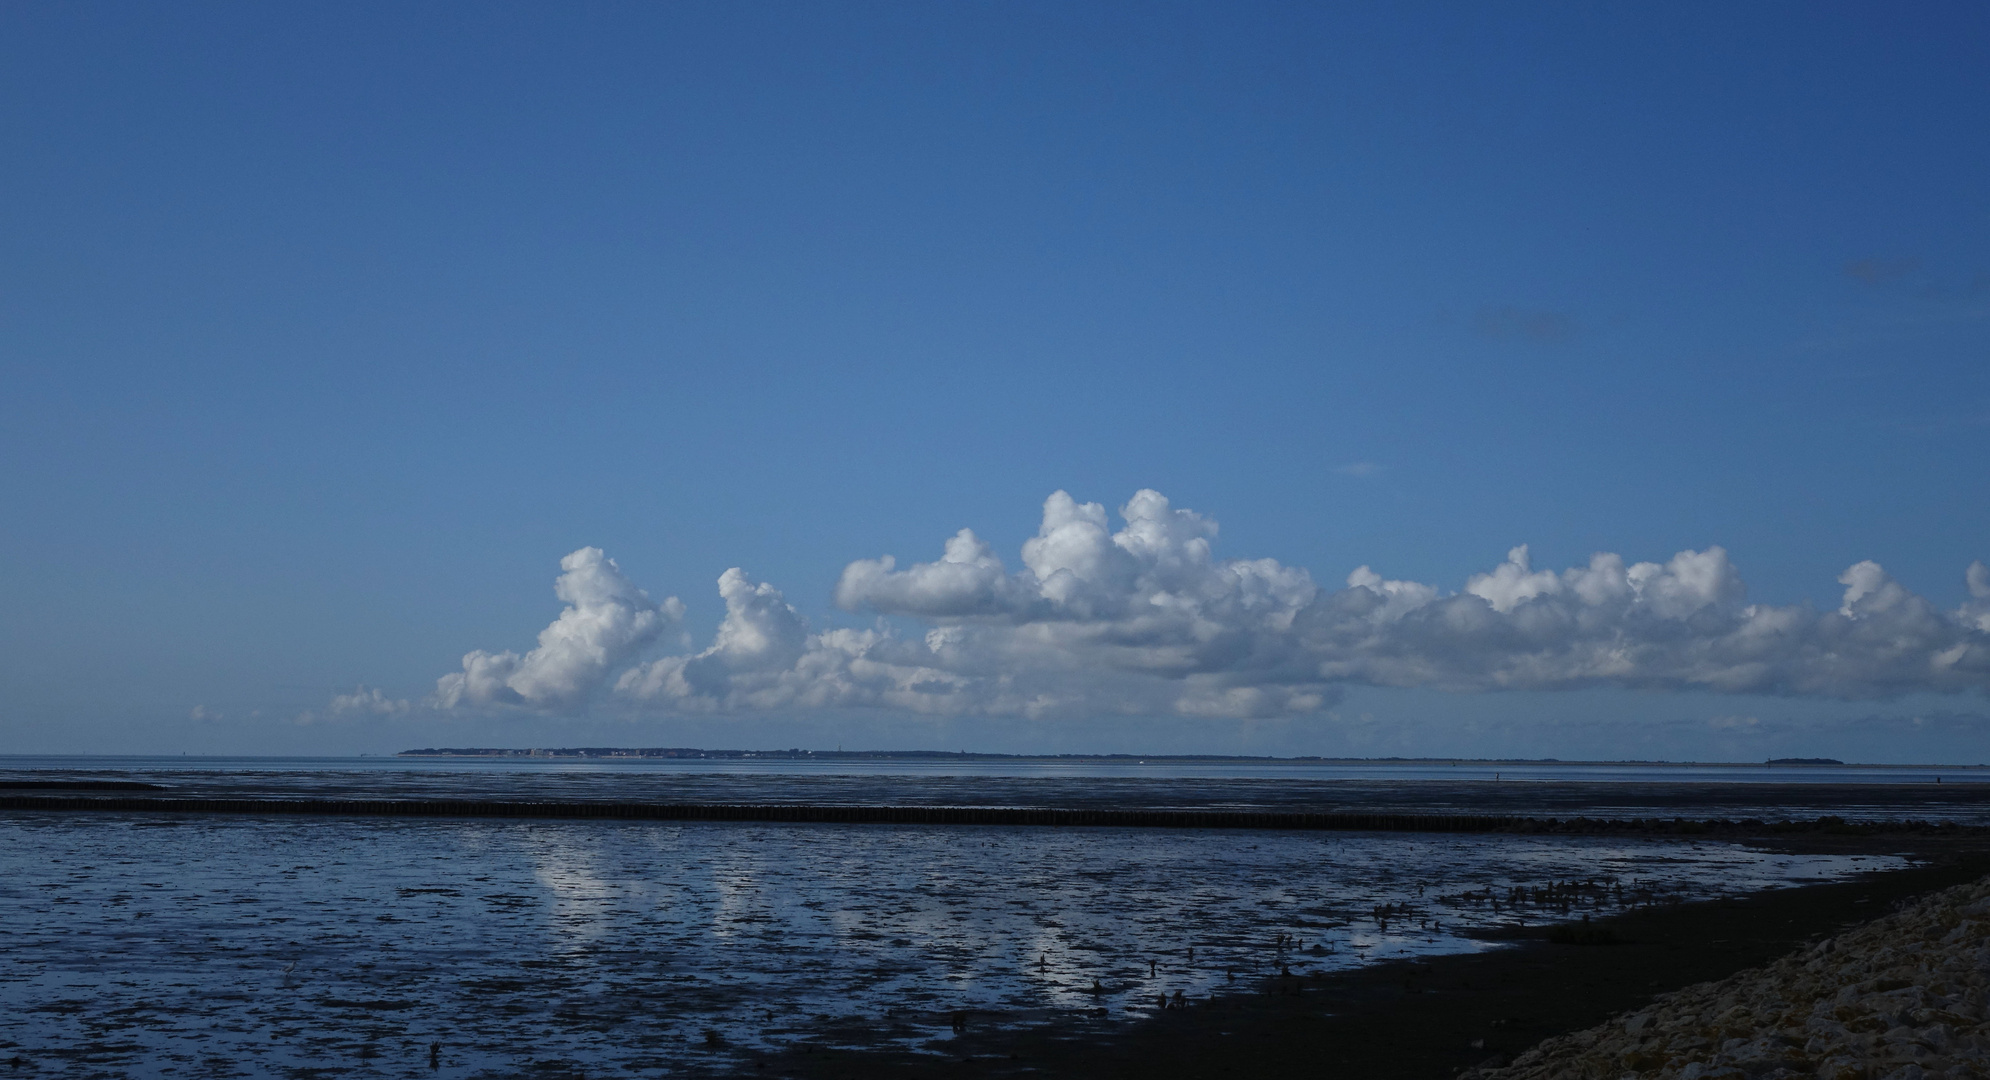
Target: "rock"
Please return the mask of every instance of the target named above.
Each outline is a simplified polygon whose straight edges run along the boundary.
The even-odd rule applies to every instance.
[[[1769,965],[1666,995],[1652,1005],[1598,1027],[1547,1040],[1502,1068],[1490,1061],[1473,1071],[1487,1080],[1728,1080],[1815,1077],[1819,1080],[1980,1080],[1990,1072],[1990,878],[1931,895],[1906,909],[1858,927]]]

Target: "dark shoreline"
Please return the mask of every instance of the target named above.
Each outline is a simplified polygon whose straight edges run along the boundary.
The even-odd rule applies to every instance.
[[[1250,810],[1058,808],[1054,807],[806,804],[694,804],[662,802],[348,799],[18,795],[0,795],[0,811],[175,814],[278,817],[299,816],[406,817],[977,826],[1069,827],[1608,835],[1744,840],[1816,833],[1845,836],[1913,836],[1958,838],[1990,835],[1990,827],[1915,819],[1851,822],[1830,814],[1813,819],[1557,817],[1424,813],[1330,813]]]
[[[746,1075],[807,1078],[1075,1077],[1192,1078],[1300,1075],[1401,1080],[1446,1080],[1471,1067],[1501,1063],[1550,1036],[1595,1025],[1672,990],[1766,964],[1803,944],[1880,915],[1916,895],[1990,875],[1990,850],[1981,841],[1903,845],[1836,836],[1797,838],[1790,849],[1916,855],[1928,861],[1918,867],[1728,899],[1644,909],[1594,922],[1583,936],[1615,943],[1588,945],[1555,942],[1551,925],[1499,933],[1515,948],[1376,964],[1322,978],[1270,978],[1243,993],[1166,1011],[1109,1034],[1057,1024],[1022,1031],[976,1030],[971,1017],[955,1053],[945,1057],[805,1047],[761,1060]]]

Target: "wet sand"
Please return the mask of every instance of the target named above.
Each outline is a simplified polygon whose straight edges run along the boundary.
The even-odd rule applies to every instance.
[[[806,1048],[757,1062],[756,1075],[805,1077],[1087,1077],[1168,1078],[1304,1076],[1445,1080],[1469,1068],[1499,1064],[1548,1037],[1592,1026],[1665,993],[1769,962],[1809,942],[1881,915],[1903,900],[1990,874],[1990,848],[1980,839],[1900,845],[1848,837],[1813,837],[1798,841],[1807,848],[1916,854],[1928,861],[1917,868],[1724,900],[1656,907],[1596,921],[1581,935],[1538,926],[1498,934],[1515,948],[1387,963],[1315,979],[1273,977],[1232,995],[1165,1011],[1116,1035],[1046,1027],[1023,1033],[977,1032],[971,1015],[953,1056],[935,1059]]]
[[[525,1074],[753,1076],[771,1055],[804,1057],[825,1044],[876,1055],[923,1053],[943,1062],[998,1027],[1096,1043],[1143,1024],[1161,992],[1205,1000],[1289,963],[1296,972],[1348,970],[1379,959],[1486,950],[1481,933],[1561,917],[1564,902],[1595,912],[1848,876],[1891,856],[1762,851],[1715,839],[1182,830],[703,824],[290,816],[17,812],[0,819],[0,934],[9,942],[0,969],[0,1054],[72,1076],[249,1075],[504,1077]]]

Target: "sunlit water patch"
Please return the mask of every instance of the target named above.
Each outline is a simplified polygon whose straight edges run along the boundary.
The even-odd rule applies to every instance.
[[[1174,999],[1200,1000],[1286,969],[1298,975],[1384,958],[1485,948],[1472,931],[1671,899],[1707,897],[1902,865],[1893,858],[1771,854],[1719,843],[1641,842],[1608,838],[1141,830],[434,820],[182,818],[21,813],[0,817],[0,1064],[17,1057],[19,1076],[500,1076],[546,1068],[698,1074],[736,1072],[764,1053],[801,1043],[945,1050],[962,1012],[977,1026],[1075,1018],[1116,1024]]]

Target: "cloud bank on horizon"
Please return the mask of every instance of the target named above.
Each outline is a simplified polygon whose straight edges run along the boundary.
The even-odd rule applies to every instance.
[[[849,563],[834,592],[840,609],[879,616],[872,628],[814,630],[777,589],[733,567],[717,581],[727,613],[707,649],[654,656],[670,630],[681,640],[684,605],[674,596],[655,602],[597,547],[566,555],[554,589],[566,606],[528,653],[471,651],[424,704],[439,711],[512,708],[573,713],[597,702],[633,711],[726,713],[829,708],[880,708],[941,715],[1068,717],[1105,714],[1258,717],[1318,712],[1349,684],[1473,691],[1617,687],[1853,698],[1990,689],[1990,567],[1974,562],[1966,572],[1970,600],[1944,612],[1867,560],[1845,570],[1839,608],[1747,604],[1741,575],[1720,546],[1636,564],[1608,552],[1561,572],[1533,568],[1524,544],[1453,592],[1356,568],[1339,590],[1320,587],[1306,570],[1267,559],[1217,560],[1217,523],[1144,489],[1119,510],[1124,527],[1112,532],[1105,507],[1055,492],[1015,571],[968,528],[947,540],[939,560],[900,568],[892,556]],[[397,712],[402,706],[364,689],[333,704],[336,711]]]

